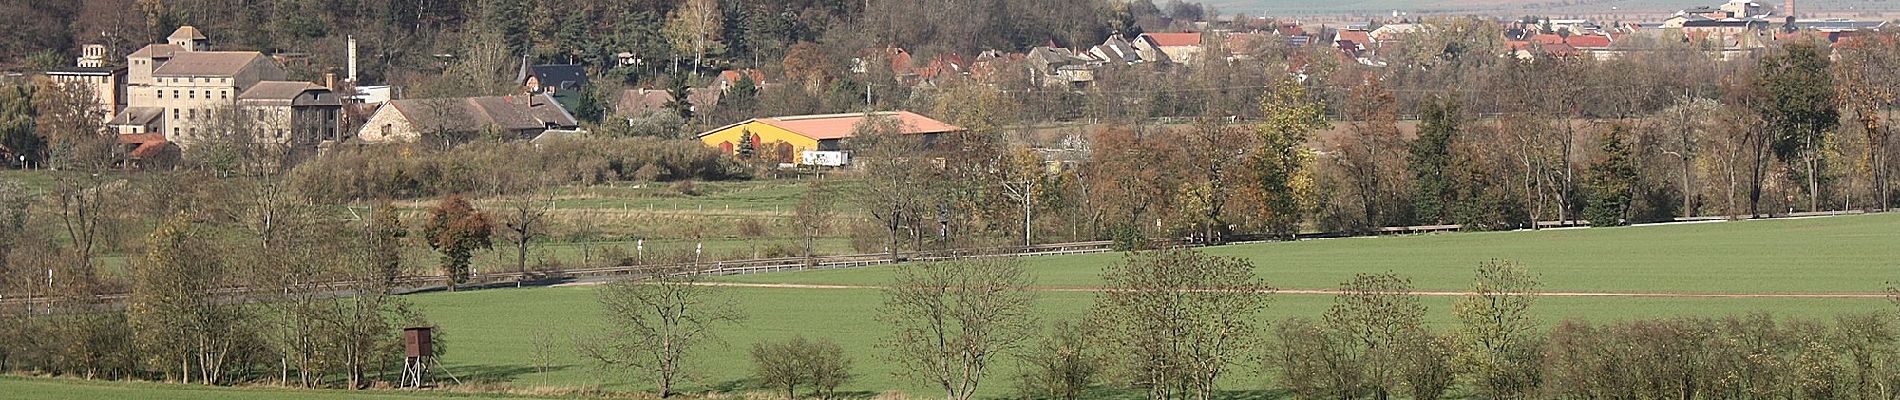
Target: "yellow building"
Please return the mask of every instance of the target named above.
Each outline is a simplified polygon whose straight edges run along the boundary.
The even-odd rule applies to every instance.
[[[698,138],[708,146],[717,148],[728,154],[735,154],[743,139],[749,135],[757,158],[791,164],[801,164],[801,153],[807,151],[844,151],[844,139],[850,138],[858,125],[867,118],[895,118],[903,128],[902,134],[933,135],[943,133],[962,131],[962,128],[906,111],[890,112],[796,116],[753,119],[717,128],[700,134]]]

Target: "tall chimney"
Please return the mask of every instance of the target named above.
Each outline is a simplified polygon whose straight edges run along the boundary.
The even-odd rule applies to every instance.
[[[1795,4],[1795,0],[1786,0],[1783,11],[1786,16],[1790,18],[1794,18],[1797,16]]]
[[[348,37],[347,46],[348,50],[347,81],[353,85],[358,84],[358,58],[357,43],[352,35]]]

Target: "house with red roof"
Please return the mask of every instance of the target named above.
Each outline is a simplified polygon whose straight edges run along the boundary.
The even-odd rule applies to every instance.
[[[1169,60],[1179,63],[1192,63],[1202,52],[1202,42],[1203,34],[1198,32],[1184,32],[1182,33],[1143,33],[1136,42],[1138,46],[1144,42],[1151,43],[1159,51],[1165,54]]]

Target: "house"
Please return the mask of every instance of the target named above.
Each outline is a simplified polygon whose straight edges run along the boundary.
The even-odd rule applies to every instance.
[[[1370,39],[1376,42],[1396,42],[1401,41],[1405,38],[1420,31],[1422,26],[1421,25],[1406,23],[1400,23],[1396,24],[1385,24],[1367,33]]]
[[[172,168],[180,161],[182,155],[178,148],[165,139],[164,135],[159,133],[144,133],[142,134],[122,134],[117,136],[117,142],[125,151],[125,167],[135,169],[159,170]]]
[[[302,82],[261,82],[238,95],[237,105],[246,112],[242,115],[256,126],[270,143],[286,144],[297,150],[292,156],[305,156],[325,143],[336,143],[348,138],[341,136],[339,120],[342,106],[342,98],[324,86]]]
[[[618,115],[628,117],[636,117],[646,115],[652,112],[667,110],[674,100],[672,93],[666,90],[648,89],[625,89],[617,100],[614,108]],[[697,114],[709,111],[722,100],[724,92],[717,88],[688,88],[688,98],[689,110]]]
[[[122,67],[115,68],[99,66],[89,67],[82,65],[100,65],[82,60],[77,67],[64,67],[45,71],[44,76],[54,82],[62,84],[77,84],[89,88],[93,95],[97,108],[101,113],[101,118],[108,122],[126,108],[128,99],[126,88],[127,69]]]
[[[547,94],[559,97],[584,89],[589,83],[584,65],[573,64],[528,65],[524,56],[522,70],[518,73],[517,82],[523,85],[528,93]]]
[[[1362,29],[1343,29],[1337,31],[1332,42],[1343,51],[1347,52],[1349,56],[1358,57],[1363,53],[1373,49],[1373,41],[1369,31]]]
[[[857,128],[869,118],[892,118],[902,126],[902,135],[924,135],[929,139],[941,134],[964,131],[958,127],[906,111],[892,112],[819,115],[757,118],[713,129],[698,135],[700,141],[710,147],[717,148],[728,154],[735,154],[743,138],[749,137],[757,155],[763,158],[790,164],[803,164],[803,151],[846,151],[848,144],[844,142],[852,137]]]
[[[731,90],[732,86],[745,79],[750,79],[755,87],[765,86],[767,81],[763,72],[756,69],[744,69],[742,70],[726,70],[721,72],[715,79],[712,86],[722,92]]]
[[[495,130],[510,138],[531,139],[548,130],[567,130],[579,128],[577,120],[549,95],[545,94],[456,98],[393,100],[385,103],[370,116],[354,137],[368,143],[415,142],[427,134],[471,135],[488,130]]]
[[[1099,60],[1075,54],[1065,49],[1049,46],[1031,48],[1025,59],[1043,86],[1082,86],[1094,81],[1094,68],[1100,64]]]
[[[1183,33],[1144,33],[1139,37],[1154,44],[1160,52],[1165,53],[1169,61],[1186,64],[1191,63],[1199,56],[1202,50],[1202,33],[1194,32],[1185,32]]]

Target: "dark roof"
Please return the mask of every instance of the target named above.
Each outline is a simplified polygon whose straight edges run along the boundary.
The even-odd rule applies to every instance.
[[[530,67],[530,72],[539,82],[541,86],[564,87],[571,82],[576,87],[586,85],[588,80],[585,69],[582,65],[570,64],[552,64],[550,65],[535,65]]]
[[[155,76],[235,76],[254,62],[264,57],[262,53],[256,52],[178,52],[173,55],[170,61],[164,63],[151,73]]]
[[[164,115],[164,108],[154,107],[132,107],[122,111],[106,124],[115,126],[122,125],[136,125],[141,126],[148,125],[154,120]]]
[[[577,120],[548,95],[517,95],[464,98],[392,100],[387,104],[393,106],[410,120],[420,124],[431,124],[425,118],[446,118],[438,123],[452,130],[474,131],[490,124],[513,131],[542,129],[552,126],[558,128],[578,127]],[[433,106],[447,108],[440,113],[432,111]]]

